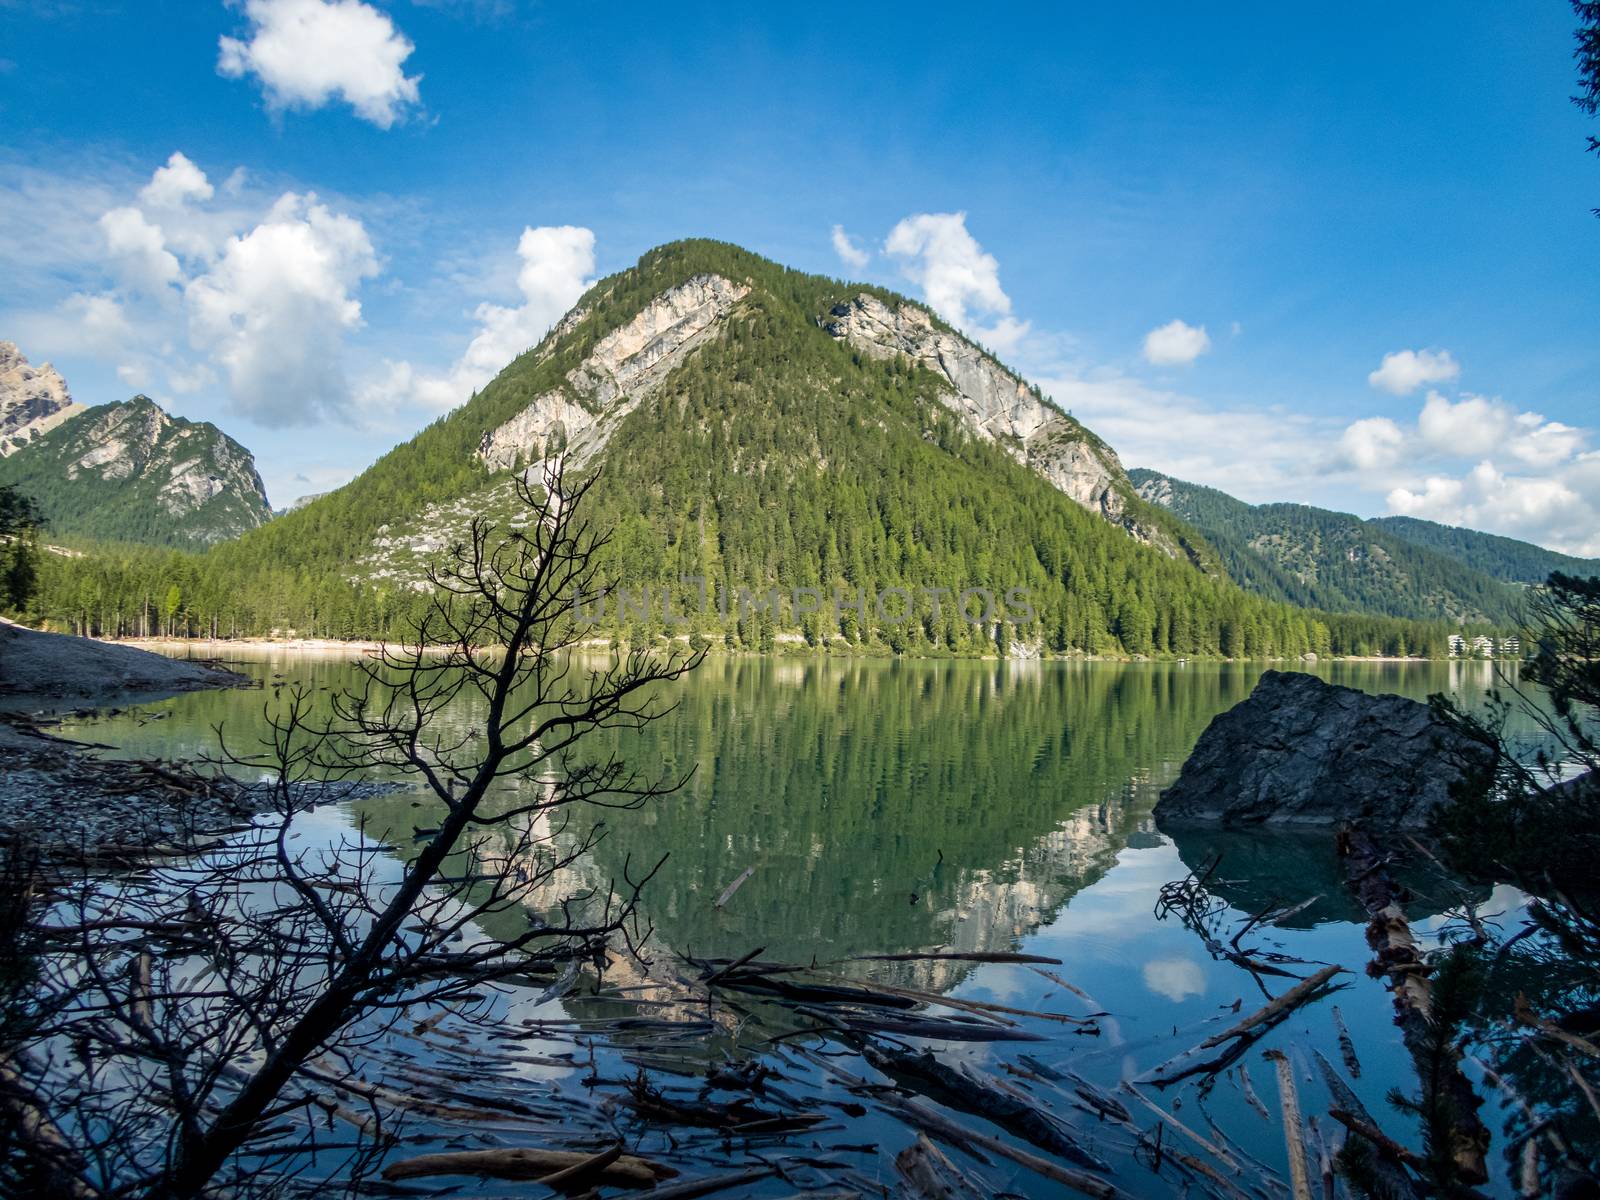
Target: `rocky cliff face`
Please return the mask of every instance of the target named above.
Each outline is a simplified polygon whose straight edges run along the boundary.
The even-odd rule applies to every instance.
[[[53,532],[175,544],[207,544],[233,537],[264,523],[272,514],[251,453],[212,425],[173,417],[145,396],[137,396],[130,401],[96,407],[34,439],[0,466],[0,482],[15,483],[40,503]]]
[[[602,450],[619,422],[655,389],[694,349],[710,337],[750,288],[716,275],[700,275],[658,296],[626,323],[604,336],[579,365],[567,373],[565,386],[542,394],[518,415],[485,435],[477,453],[489,468],[500,470],[566,453],[575,466],[581,466]],[[577,308],[553,329],[546,352],[581,323],[587,313]]]
[[[34,367],[12,342],[0,341],[0,458],[22,449],[34,439],[84,410],[84,406],[72,401],[65,382],[49,363]]]
[[[1176,541],[1163,529],[1131,512],[1133,489],[1115,451],[968,340],[937,325],[926,310],[907,304],[894,308],[867,292],[834,307],[825,330],[862,352],[879,358],[900,354],[945,380],[949,386],[940,398],[975,436],[995,442],[1075,501],[1174,556],[1182,552]]]

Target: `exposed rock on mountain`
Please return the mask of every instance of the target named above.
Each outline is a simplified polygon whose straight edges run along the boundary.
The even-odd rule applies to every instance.
[[[95,407],[31,440],[24,450],[0,461],[0,483],[13,483],[40,502],[52,533],[165,544],[202,545],[237,536],[267,521],[272,515],[251,453],[212,425],[172,417],[142,394],[129,401]]]
[[[583,361],[566,373],[566,386],[543,394],[519,414],[484,436],[478,455],[491,469],[502,470],[564,452],[580,467],[603,449],[617,425],[723,322],[750,288],[716,275],[699,275],[653,299],[633,318],[601,339]],[[579,325],[586,310],[576,307],[552,332],[546,344],[556,341]]]
[[[7,456],[26,446],[29,442],[84,410],[84,406],[72,401],[65,382],[49,363],[34,367],[12,342],[0,340],[0,457]]]
[[[1385,523],[1305,505],[1284,503],[1251,505],[1217,490],[1137,468],[1129,474],[1143,500],[1169,510],[1198,529],[1219,552],[1229,574],[1246,587],[1272,598],[1329,611],[1361,611],[1420,620],[1513,625],[1520,619],[1522,592],[1455,555],[1407,540]]]
[[[1493,752],[1438,719],[1426,705],[1394,695],[1375,695],[1327,683],[1306,673],[1265,672],[1249,698],[1216,717],[1202,735],[1174,784],[1163,792],[1154,812],[1161,827],[1203,824],[1244,827],[1266,824],[1329,826],[1353,821],[1373,828],[1425,826],[1434,810],[1451,802],[1451,788],[1471,770],[1489,767]]]
[[[910,303],[892,307],[871,293],[863,293],[833,308],[825,328],[833,336],[876,358],[899,353],[946,380],[950,388],[939,397],[979,437],[995,442],[1083,506],[1126,528],[1131,534],[1176,556],[1182,549],[1169,531],[1130,512],[1134,490],[1114,450],[971,342],[947,328],[941,328],[927,311]]]

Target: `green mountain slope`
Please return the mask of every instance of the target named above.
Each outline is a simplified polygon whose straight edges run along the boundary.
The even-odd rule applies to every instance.
[[[1256,655],[1442,648],[1446,627],[1318,616],[1247,594],[1223,576],[1216,552],[1184,521],[1139,497],[1110,447],[921,307],[889,292],[791,271],[727,244],[699,241],[670,244],[595,286],[538,346],[518,358],[477,396],[390,453],[350,484],[207,554],[180,585],[198,621],[240,631],[290,627],[319,634],[390,633],[417,603],[421,569],[478,514],[508,514],[511,473],[561,454],[571,470],[603,470],[590,515],[614,532],[603,575],[635,599],[620,615],[614,592],[595,633],[633,638],[692,632],[740,646],[847,644],[920,653],[992,653],[997,641],[1033,652]],[[963,589],[984,589],[1019,621],[962,619],[958,602]],[[108,567],[100,592],[126,594],[135,586]],[[770,607],[738,604],[741,591],[765,598],[774,589],[784,598]],[[887,588],[905,591],[881,612],[876,599]],[[992,604],[974,594],[967,612],[981,617]]]
[[[1412,544],[1446,555],[1499,580],[1516,583],[1541,583],[1553,572],[1586,577],[1600,575],[1600,559],[1571,557],[1523,541],[1404,516],[1374,518],[1368,523]]]
[[[0,484],[13,484],[40,503],[49,535],[179,546],[200,547],[236,537],[265,523],[271,512],[250,452],[211,424],[172,417],[142,394],[128,401],[88,409],[41,434],[0,461]]]
[[[1166,507],[1199,529],[1220,552],[1229,575],[1256,593],[1299,605],[1343,611],[1359,611],[1414,619],[1515,624],[1520,611],[1520,590],[1457,558],[1399,536],[1384,523],[1300,504],[1248,504],[1216,489],[1188,483],[1144,468],[1129,472],[1143,498]]]

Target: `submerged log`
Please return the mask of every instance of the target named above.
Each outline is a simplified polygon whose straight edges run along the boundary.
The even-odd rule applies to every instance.
[[[609,1150],[600,1154],[516,1147],[428,1154],[387,1164],[381,1175],[388,1181],[454,1175],[541,1182],[560,1182],[560,1186],[575,1189],[603,1185],[633,1187],[652,1187],[661,1180],[674,1177],[679,1173],[671,1167],[632,1155],[621,1155],[604,1162]],[[590,1167],[580,1178],[573,1173],[575,1167]]]
[[[1316,972],[1231,1027],[1207,1038],[1191,1049],[1145,1073],[1140,1080],[1164,1088],[1196,1074],[1214,1074],[1232,1065],[1264,1034],[1287,1018],[1301,1004],[1325,994],[1324,990],[1334,976],[1346,972],[1343,967],[1333,965]],[[1207,1058],[1205,1052],[1232,1043],[1218,1055]]]
[[[985,1119],[1038,1147],[1086,1168],[1106,1173],[1110,1165],[1081,1147],[1055,1119],[1034,1105],[988,1081],[944,1064],[930,1052],[914,1053],[882,1050],[869,1045],[862,1050],[867,1062],[902,1085],[919,1092],[941,1104]]]
[[[1263,1056],[1274,1063],[1278,1082],[1283,1129],[1290,1174],[1291,1192],[1294,1200],[1312,1200],[1300,1106],[1291,1063],[1281,1051],[1266,1051]]]
[[[883,1106],[912,1125],[965,1149],[976,1147],[1012,1161],[1043,1177],[1100,1200],[1131,1200],[1130,1194],[1108,1180],[1040,1157],[997,1138],[959,1124],[917,1101],[884,1096],[878,1099]]]
[[[910,1192],[921,1200],[979,1200],[980,1194],[955,1164],[923,1134],[919,1133],[915,1142],[895,1157],[895,1166]]]
[[[1389,871],[1390,857],[1370,834],[1360,829],[1342,831],[1337,842],[1351,890],[1368,914],[1367,941],[1376,954],[1369,971],[1388,977],[1397,1025],[1425,1087],[1431,1083],[1451,1119],[1449,1157],[1464,1183],[1481,1184],[1488,1180],[1486,1157],[1491,1135],[1477,1113],[1483,1102],[1461,1069],[1461,1051],[1455,1046],[1440,1054],[1434,1020],[1430,966],[1421,953],[1402,906],[1405,895]]]

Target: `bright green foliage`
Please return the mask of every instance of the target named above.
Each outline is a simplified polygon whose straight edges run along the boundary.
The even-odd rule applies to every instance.
[[[426,505],[504,513],[503,484],[475,456],[485,434],[564,381],[598,341],[663,292],[699,274],[714,273],[752,285],[727,322],[618,426],[602,458],[603,478],[591,496],[590,520],[614,534],[600,564],[612,594],[595,636],[631,640],[693,633],[722,646],[763,650],[837,647],[884,653],[988,655],[1019,641],[1052,653],[1227,656],[1411,652],[1442,654],[1448,626],[1315,614],[1245,593],[1208,565],[1217,561],[1204,539],[1171,515],[1131,497],[1130,508],[1192,549],[1174,560],[1076,504],[997,446],[971,438],[936,397],[939,380],[905,360],[862,356],[821,328],[830,307],[864,288],[788,270],[727,244],[693,240],[652,250],[637,266],[600,282],[581,301],[583,320],[515,360],[475,398],[391,452],[351,484],[199,558],[160,561],[130,553],[54,563],[46,588],[53,613],[70,620],[206,631],[393,636],[421,599],[408,580],[380,577],[359,562],[382,529],[418,529]],[[963,588],[1023,589],[1033,620],[968,622],[956,610]],[[759,597],[771,589],[817,588],[825,603],[813,613],[738,603],[741,588]],[[911,593],[911,621],[885,620],[870,599],[888,587]],[[699,610],[698,589],[687,577],[706,579],[712,610],[678,622],[662,614],[661,589],[672,589],[676,614]],[[170,620],[163,603],[175,581],[180,601]],[[925,588],[949,588],[936,615]],[[618,612],[619,587],[636,600]],[[849,606],[866,591],[865,612]]]
[[[1216,489],[1184,482],[1141,468],[1129,473],[1139,487],[1164,481],[1170,488],[1170,510],[1199,529],[1219,552],[1229,575],[1253,593],[1299,605],[1336,611],[1356,611],[1421,620],[1442,620],[1508,626],[1519,622],[1523,593],[1442,547],[1428,547],[1391,528],[1388,520],[1373,521],[1311,506],[1285,503],[1250,505]],[[1433,526],[1440,531],[1481,538],[1488,536]]]

